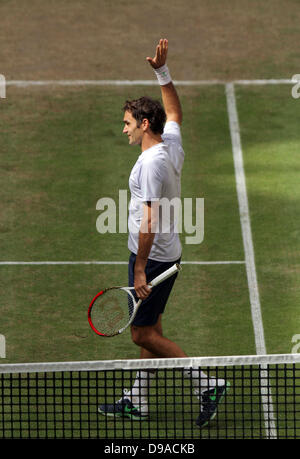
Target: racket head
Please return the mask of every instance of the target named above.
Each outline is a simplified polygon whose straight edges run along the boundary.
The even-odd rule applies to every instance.
[[[128,327],[135,315],[140,302],[134,294],[134,289],[129,287],[112,287],[101,291],[92,299],[88,311],[88,321],[93,331],[98,335],[104,337],[110,337],[118,335]]]

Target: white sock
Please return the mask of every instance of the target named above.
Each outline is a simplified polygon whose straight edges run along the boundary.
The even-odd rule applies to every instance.
[[[131,390],[131,400],[133,404],[144,404],[142,405],[148,404],[148,399],[150,387],[153,379],[156,373],[152,373],[148,371],[139,370],[136,374],[136,378]]]
[[[185,377],[190,378],[194,389],[196,394],[201,393],[206,390],[211,389],[217,386],[221,386],[225,385],[225,380],[220,378],[216,378],[210,377],[199,368],[194,368],[190,367],[192,368],[185,368],[184,373]]]

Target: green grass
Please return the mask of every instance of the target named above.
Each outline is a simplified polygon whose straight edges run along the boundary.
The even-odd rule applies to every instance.
[[[0,198],[3,205],[0,217],[1,261],[75,261],[80,260],[127,261],[127,234],[99,234],[96,229],[96,202],[102,197],[118,198],[118,189],[128,189],[128,176],[140,150],[127,146],[127,140],[122,134],[122,107],[124,100],[144,94],[146,88],[60,88],[10,89],[7,99],[0,104],[2,138],[0,148]],[[268,353],[287,353],[292,350],[292,336],[300,332],[298,308],[299,298],[299,153],[300,141],[297,122],[300,105],[291,97],[287,86],[236,89],[259,288],[267,349]],[[53,266],[0,266],[1,313],[0,332],[6,339],[6,359],[0,359],[4,363],[56,361],[71,361],[139,358],[139,350],[131,341],[129,331],[116,338],[102,340],[90,330],[87,320],[87,309],[90,301],[100,288],[116,284],[127,284],[127,265],[97,266],[93,265]],[[182,132],[186,156],[182,179],[182,197],[205,198],[205,240],[199,245],[185,245],[186,234],[182,234],[183,260],[190,261],[244,260],[225,95],[223,86],[179,89],[184,113]],[[191,356],[256,354],[245,265],[184,265],[168,304],[163,323],[165,335],[176,342]],[[151,88],[146,91],[150,95],[159,97],[159,89]]]
[[[8,100],[8,106],[4,112],[7,117],[1,160],[2,170],[9,167],[9,173],[3,173],[3,199],[7,204],[1,219],[1,260],[128,260],[127,234],[99,234],[96,229],[96,201],[102,197],[118,198],[118,189],[128,189],[128,176],[139,152],[137,148],[130,148],[122,131],[122,105],[126,97],[137,97],[143,93],[144,88],[116,89],[69,89],[15,92]],[[78,266],[0,267],[3,296],[2,309],[21,319],[22,327],[16,327],[9,314],[3,317],[3,329],[7,342],[7,362],[33,361],[129,358],[138,356],[138,349],[130,343],[129,335],[102,341],[88,329],[86,310],[92,296],[103,286],[127,282],[127,266]],[[205,201],[205,237],[201,245],[185,245],[185,234],[182,235],[184,260],[243,260],[243,254],[224,92],[222,87],[202,90],[190,88],[180,90],[185,118],[183,133],[186,156],[182,182],[182,197],[203,197]],[[243,266],[185,266],[178,282],[178,288],[169,305],[164,324],[168,336],[179,341],[189,355],[222,355],[254,352],[248,295]],[[185,314],[186,285],[189,285],[190,315]],[[226,326],[237,339],[222,339]],[[178,318],[187,323],[180,331],[177,326]],[[192,322],[193,334],[188,336],[185,332]],[[159,96],[158,90],[151,89],[155,96]],[[75,330],[84,330],[82,336]],[[19,116],[11,117],[13,111]],[[10,156],[3,155],[7,149]]]
[[[300,105],[291,96],[289,86],[276,86],[257,89],[238,89],[238,105],[246,175],[257,271],[266,341],[267,353],[291,353],[293,335],[299,333],[300,327],[299,305],[300,289],[300,190],[299,181],[300,159],[299,151],[300,139],[298,124]]]

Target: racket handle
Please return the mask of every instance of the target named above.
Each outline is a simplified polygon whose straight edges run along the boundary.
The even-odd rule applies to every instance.
[[[152,287],[156,286],[165,280],[172,276],[177,272],[178,272],[182,269],[180,265],[181,264],[176,263],[170,268],[152,280],[149,284],[150,287]]]

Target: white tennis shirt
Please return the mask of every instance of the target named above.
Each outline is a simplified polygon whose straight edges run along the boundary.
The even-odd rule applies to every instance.
[[[131,172],[129,180],[129,186],[131,194],[129,208],[128,229],[129,227],[128,249],[136,255],[138,251],[139,233],[141,222],[143,215],[143,203],[149,201],[170,202],[176,198],[178,203],[181,193],[181,174],[184,158],[184,151],[182,147],[182,141],[179,123],[172,121],[166,123],[162,137],[163,141],[142,152],[134,166]],[[170,212],[166,211],[162,214],[160,211],[160,227],[156,232],[149,256],[150,259],[158,261],[176,261],[181,255],[182,250],[178,232],[176,228],[176,212]]]

